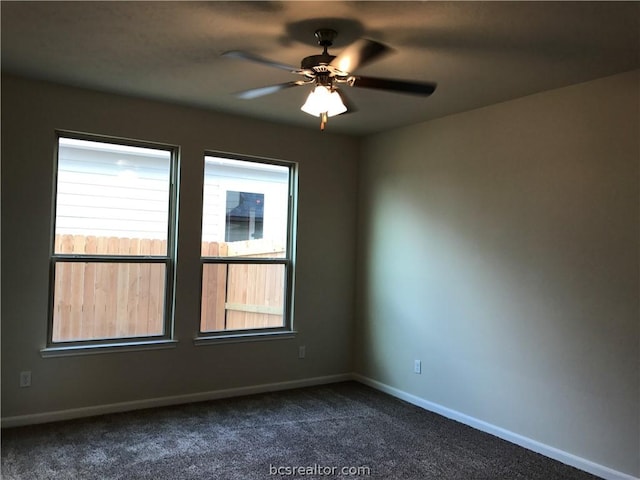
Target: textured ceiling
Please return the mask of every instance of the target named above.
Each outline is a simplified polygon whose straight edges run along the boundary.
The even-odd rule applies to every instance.
[[[365,134],[442,116],[640,67],[640,3],[634,2],[248,2],[1,2],[2,71],[95,89],[152,98],[318,129],[318,120],[299,111],[310,87],[306,86],[288,89],[260,99],[242,100],[231,95],[236,91],[298,79],[285,71],[220,56],[225,50],[246,50],[283,63],[298,65],[303,57],[321,52],[312,34],[316,28],[329,27],[340,31],[333,53],[360,36],[389,44],[396,52],[356,72],[365,75],[437,82],[438,88],[431,97],[424,98],[380,91],[345,87],[358,112],[329,119],[328,130],[352,134]]]

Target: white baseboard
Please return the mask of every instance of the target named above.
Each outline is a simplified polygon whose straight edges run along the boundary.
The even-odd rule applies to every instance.
[[[339,374],[333,375],[250,386],[225,389],[197,393],[156,398],[110,404],[85,407],[35,414],[7,417],[1,419],[1,428],[21,426],[80,418],[157,407],[175,405],[261,393],[334,383],[353,379],[352,374]]]
[[[523,436],[432,402],[364,376],[353,373],[352,379],[388,394],[422,408],[488,433],[563,463],[608,480],[640,480],[639,478],[610,468]]]

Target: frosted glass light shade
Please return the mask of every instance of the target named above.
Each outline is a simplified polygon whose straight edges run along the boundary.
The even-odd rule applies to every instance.
[[[330,117],[344,113],[347,109],[339,95],[336,91],[330,91],[328,87],[322,86],[317,86],[309,95],[305,103],[301,108],[302,111],[311,115],[319,117],[321,114],[326,112],[327,116]]]

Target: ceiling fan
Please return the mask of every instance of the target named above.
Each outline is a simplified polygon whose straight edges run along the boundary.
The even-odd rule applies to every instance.
[[[429,82],[420,82],[353,75],[356,69],[370,63],[392,50],[387,45],[368,39],[360,39],[348,46],[337,57],[327,52],[337,35],[337,31],[330,29],[319,29],[314,32],[319,45],[323,47],[322,54],[309,56],[302,59],[300,68],[270,60],[255,54],[236,50],[224,52],[222,56],[250,61],[288,71],[302,77],[298,80],[238,92],[236,96],[243,99],[251,99],[274,93],[292,87],[313,84],[315,87],[300,110],[320,118],[323,131],[329,117],[356,110],[339,87],[344,86],[378,89],[423,96],[430,96],[435,90],[437,84]]]

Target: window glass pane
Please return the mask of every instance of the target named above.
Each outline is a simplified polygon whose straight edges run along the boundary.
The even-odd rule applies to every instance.
[[[204,174],[202,239],[202,256],[240,256],[281,258],[286,256],[288,220],[289,179],[289,167],[249,161],[244,161],[211,156],[206,156]]]
[[[54,253],[63,253],[111,255],[167,255],[166,243],[168,230],[171,154],[170,150],[126,146],[100,142],[60,138],[58,148],[58,167],[55,230],[56,237]]]
[[[110,263],[88,262],[64,262],[60,261],[55,263],[55,279],[52,342],[59,342],[163,335],[163,329],[166,267],[164,263]]]
[[[284,326],[285,268],[284,264],[237,264],[203,264],[203,275],[201,319],[201,331],[205,332],[280,327]]]

